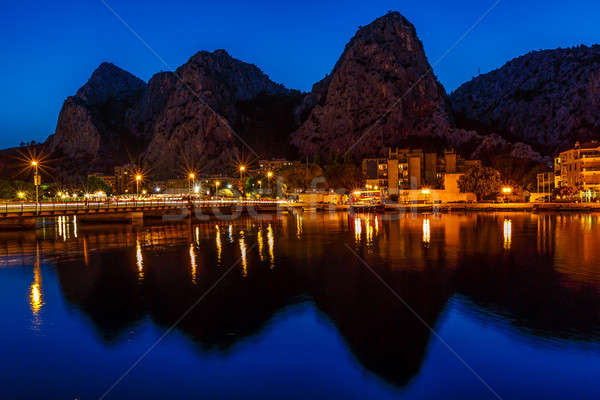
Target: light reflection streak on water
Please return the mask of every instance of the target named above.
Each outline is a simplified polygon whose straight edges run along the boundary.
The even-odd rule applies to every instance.
[[[366,237],[366,241],[368,245],[372,244],[373,236],[373,227],[370,222],[369,218],[368,218],[366,219],[365,220],[365,225]]]
[[[422,229],[423,233],[423,243],[425,244],[429,244],[431,239],[430,234],[431,234],[430,229],[430,222],[429,218],[425,218],[423,221],[423,225]]]
[[[360,243],[361,239],[362,229],[362,222],[360,218],[358,217],[356,217],[354,221],[355,240],[356,240],[357,243]]]
[[[297,237],[300,238],[302,234],[303,228],[303,218],[302,214],[298,213],[296,215],[296,223]]]
[[[138,279],[141,280],[144,278],[143,263],[143,258],[139,236],[139,234],[136,240],[136,258],[138,273]]]
[[[240,231],[240,237],[239,242],[241,254],[242,272],[242,276],[246,277],[247,275],[247,268],[246,247],[244,234],[244,231]]]
[[[193,243],[190,243],[189,254],[190,257],[191,273],[193,285],[197,283],[196,278],[196,274],[197,268],[195,251]]]
[[[68,220],[68,216],[58,216],[56,220],[57,232],[58,237],[61,238],[65,241],[70,237],[70,233]],[[76,238],[77,236],[76,215],[73,217],[74,229],[74,234]]]
[[[58,236],[61,238],[63,237],[62,230],[62,216],[58,216],[60,217],[57,217],[57,224],[56,222],[58,232]]]
[[[87,267],[89,264],[89,259],[88,248],[87,239],[85,236],[83,239],[83,248],[84,262]]]
[[[258,230],[257,235],[257,239],[259,255],[261,262],[264,261],[263,250],[264,245],[263,243],[262,228],[261,226]]]
[[[199,228],[200,227],[196,226],[195,231],[195,241],[198,246],[199,244],[199,239],[200,233]]]
[[[40,266],[39,244],[40,243],[36,242],[36,253],[33,272],[34,280],[30,287],[29,300],[30,305],[34,318],[33,322],[35,326],[39,326],[41,322],[38,315],[43,305],[43,298],[41,285],[42,281]]]
[[[77,216],[73,216],[73,227],[74,237],[76,238],[78,237],[77,222]]]
[[[220,265],[221,262],[222,250],[222,246],[220,234],[220,230],[219,225],[215,225],[216,229],[216,236],[215,240],[216,242],[217,256],[217,260]]]
[[[509,219],[505,219],[503,225],[504,245],[504,249],[506,250],[510,250],[511,246],[512,238],[512,221]]]
[[[228,228],[229,238],[230,243],[233,243],[233,238],[232,225],[230,224]]]
[[[271,270],[274,266],[274,237],[272,227],[270,223],[267,228],[267,234],[268,248],[270,261],[271,265]]]

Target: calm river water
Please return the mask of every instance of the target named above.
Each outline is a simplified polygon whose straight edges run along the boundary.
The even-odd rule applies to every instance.
[[[0,232],[0,309],[3,321],[0,336],[0,399],[240,398],[461,399],[600,399],[600,215],[507,213],[385,216],[387,215],[305,214],[194,223],[131,225],[83,225],[65,218],[36,232]]]

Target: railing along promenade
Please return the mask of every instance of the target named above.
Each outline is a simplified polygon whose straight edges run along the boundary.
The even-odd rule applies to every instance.
[[[102,201],[60,201],[50,202],[46,201],[37,203],[33,202],[0,202],[0,216],[5,218],[15,216],[33,216],[79,214],[106,212],[128,212],[162,209],[204,208],[219,207],[242,207],[271,208],[286,205],[287,201],[277,200],[237,200],[215,199],[145,199],[111,200]]]

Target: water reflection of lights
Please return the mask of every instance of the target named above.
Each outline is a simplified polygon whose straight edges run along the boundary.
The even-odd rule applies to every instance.
[[[229,238],[230,243],[233,243],[233,238],[232,225],[230,224],[228,228],[228,232]]]
[[[137,237],[136,242],[136,258],[138,273],[138,277],[140,280],[143,279],[144,275],[143,266],[143,259],[140,240]]]
[[[302,214],[298,213],[296,215],[296,223],[297,233],[297,237],[300,238],[302,233],[303,227],[303,219]]]
[[[267,238],[269,255],[270,259],[271,267],[272,269],[274,266],[274,237],[272,227],[270,223],[267,228]]]
[[[358,217],[356,217],[354,221],[354,225],[355,237],[356,242],[360,242],[361,238],[362,230],[362,222],[360,218]]]
[[[508,250],[511,248],[512,234],[512,221],[509,219],[505,219],[503,224],[504,244],[504,249]]]
[[[242,272],[243,277],[247,276],[247,264],[246,251],[246,247],[244,235],[244,231],[240,231],[240,237],[239,242],[241,254]]]
[[[195,231],[195,238],[196,244],[200,245],[199,244],[200,231],[198,226],[196,226]]]
[[[34,281],[30,287],[29,300],[30,306],[33,314],[35,318],[34,323],[39,326],[39,321],[37,317],[43,305],[43,298],[41,288],[41,282],[42,280],[40,266],[39,243],[36,243],[36,254],[33,273],[34,275]]]
[[[218,225],[216,225],[216,238],[217,258],[218,263],[222,262],[221,261],[222,250],[222,246],[220,234],[220,229]]]
[[[264,261],[263,250],[263,243],[262,228],[259,228],[257,234],[257,239],[259,255],[261,262]]]
[[[189,251],[190,259],[191,271],[192,281],[195,285],[196,283],[196,274],[197,268],[195,251],[193,242],[192,244],[191,242]]]
[[[30,303],[32,311],[34,315],[37,315],[42,306],[42,302],[40,288],[39,284],[35,283],[31,285],[30,299]]]
[[[69,227],[70,226],[68,216],[58,216],[56,222],[57,232],[57,236],[61,238],[65,241],[70,238],[71,233]],[[76,216],[73,216],[73,233],[76,238],[78,234],[77,229],[77,223]]]
[[[379,226],[378,219],[379,219],[377,215],[375,218],[375,235],[378,235],[379,231]]]
[[[87,238],[84,237],[83,242],[83,248],[84,262],[87,267],[89,264],[89,258],[88,251]]]
[[[368,218],[365,220],[365,224],[366,238],[367,244],[371,244],[372,242],[373,236],[373,232],[374,230],[372,225],[371,224],[369,219]]]
[[[431,239],[430,224],[430,220],[427,218],[426,217],[423,221],[423,228],[422,226],[423,234],[423,243],[428,244],[429,244]]]

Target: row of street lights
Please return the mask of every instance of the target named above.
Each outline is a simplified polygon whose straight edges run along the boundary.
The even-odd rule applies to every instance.
[[[39,174],[39,163],[36,159],[32,160],[30,165],[34,168],[34,174],[35,198],[36,203],[39,203],[39,186],[41,183],[41,177]],[[195,189],[195,181],[196,175],[192,172],[188,173],[189,183],[189,189],[190,195]],[[143,179],[142,173],[135,173],[136,191],[138,197],[140,193],[140,185]],[[246,170],[246,166],[244,165],[239,166],[240,178],[241,183],[243,179],[243,175]],[[269,181],[274,176],[272,171],[267,171],[267,177]],[[17,194],[20,199],[24,198],[25,193],[21,191]],[[215,187],[217,191],[220,185],[220,181],[215,181]],[[262,181],[258,181],[259,187],[263,188],[262,187]]]

